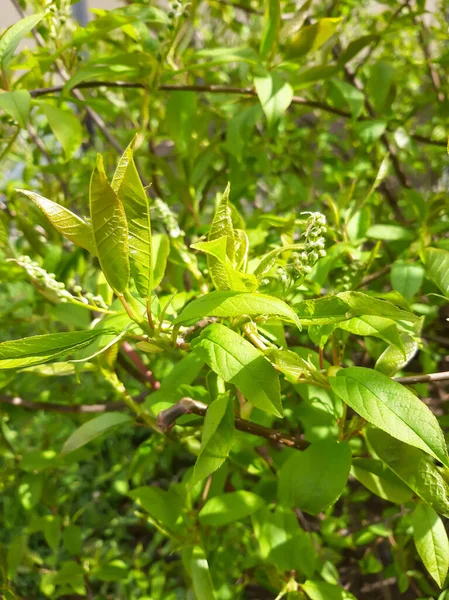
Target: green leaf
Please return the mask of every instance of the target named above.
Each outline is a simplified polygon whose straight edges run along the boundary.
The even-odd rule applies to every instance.
[[[368,316],[355,317],[341,323],[338,323],[337,327],[356,335],[363,336],[371,336],[379,338],[391,345],[394,346],[404,353],[404,349],[402,339],[398,330],[398,326],[394,320],[379,316],[367,315]]]
[[[445,527],[441,519],[432,507],[426,504],[418,504],[412,514],[413,535],[416,548],[428,572],[440,588],[443,587],[449,568],[449,542]]]
[[[295,90],[298,88],[302,88],[319,81],[323,81],[335,75],[338,71],[338,67],[334,65],[322,64],[324,65],[317,65],[300,71],[296,74],[293,77],[290,81]]]
[[[216,527],[228,524],[234,521],[242,519],[254,513],[262,507],[265,503],[261,497],[249,491],[240,490],[235,492],[219,495],[209,499],[199,513],[199,520],[202,525],[208,525]]]
[[[170,251],[170,241],[168,236],[164,234],[155,234],[151,236],[152,244],[152,254],[153,276],[153,287],[156,288],[161,282],[165,274],[167,261]]]
[[[139,295],[144,298],[149,298],[153,288],[152,249],[152,241],[149,202],[136,167],[133,157],[133,152],[136,139],[135,137],[125,151],[119,162],[117,169],[113,178],[111,186],[121,202],[124,208],[128,225],[129,243],[129,255],[131,272]]]
[[[9,578],[13,579],[16,575],[17,570],[22,561],[23,556],[27,547],[27,539],[25,535],[21,534],[13,537],[11,542],[8,548],[7,554],[7,558],[8,574]]]
[[[336,502],[341,494],[346,484],[351,465],[351,451],[348,442],[340,442],[330,439],[312,443],[307,449],[301,452],[294,452],[282,467],[279,476],[278,496],[281,503],[292,506],[296,506],[305,512],[315,516]]]
[[[264,21],[259,52],[260,56],[264,59],[274,49],[278,39],[279,33],[281,13],[280,0],[265,0]]]
[[[335,32],[343,18],[324,18],[311,25],[304,26],[295,34],[290,37],[285,56],[289,59],[296,59],[301,57],[313,50],[315,50],[322,46]]]
[[[354,119],[357,119],[360,115],[363,109],[365,102],[365,97],[363,93],[359,90],[353,86],[345,82],[336,79],[331,82],[337,89],[342,99],[348,106]]]
[[[127,289],[129,277],[128,234],[128,227],[125,213],[122,203],[108,182],[104,169],[102,157],[97,154],[97,164],[91,178],[89,198],[91,221],[98,256],[101,268],[111,288],[120,296]]]
[[[390,302],[383,300],[358,292],[342,292],[333,296],[329,296],[315,300],[307,300],[293,306],[303,326],[333,324],[351,319],[354,317],[371,316],[376,316],[388,318],[397,321],[401,321],[414,322],[418,321],[418,317],[412,313],[399,308]]]
[[[366,233],[367,237],[379,240],[388,241],[409,241],[414,239],[415,235],[413,231],[403,226],[388,224],[380,224],[371,226]]]
[[[40,195],[33,192],[21,189],[17,189],[17,191],[24,194],[32,200],[41,210],[56,230],[71,242],[88,250],[91,254],[96,255],[96,247],[92,227],[76,215],[64,207]]]
[[[427,275],[432,282],[439,288],[446,297],[449,297],[449,252],[445,250],[434,248],[426,248],[423,252],[423,257]]]
[[[20,127],[25,128],[27,124],[31,106],[31,97],[28,91],[24,90],[17,90],[19,91],[4,92],[0,93],[0,108],[14,119],[18,123]]]
[[[380,36],[375,34],[368,34],[350,42],[349,44],[341,54],[339,58],[339,65],[343,66],[347,63],[366,47],[376,42],[380,39]]]
[[[399,292],[406,300],[410,301],[420,289],[424,278],[424,268],[419,264],[398,260],[393,263],[391,271],[391,282],[393,289]]]
[[[180,316],[176,319],[175,323],[181,323],[191,321],[196,321],[206,316],[225,317],[232,317],[244,315],[253,316],[258,316],[262,315],[273,316],[296,324],[300,330],[301,328],[299,320],[295,312],[284,302],[277,298],[262,294],[254,293],[253,294],[233,291],[214,291],[194,300],[184,308]]]
[[[202,548],[195,546],[192,550],[190,562],[190,569],[195,597],[202,600],[215,600],[216,598],[210,573],[207,558]]]
[[[204,422],[200,453],[195,464],[193,475],[189,483],[189,487],[193,487],[195,484],[204,479],[217,470],[225,461],[232,447],[234,432],[234,414],[233,403],[229,396],[229,392],[218,396],[209,406],[207,410]]]
[[[83,130],[81,125],[80,118],[69,112],[53,105],[48,103],[40,102],[39,105],[42,109],[55,136],[63,148],[65,155],[65,162],[69,161],[76,153],[79,149],[83,140]]]
[[[64,444],[61,453],[64,455],[68,454],[87,444],[100,436],[107,431],[117,426],[132,423],[133,419],[129,416],[118,412],[108,412],[92,419],[82,425],[71,434]]]
[[[7,29],[0,39],[0,68],[4,69],[13,56],[19,44],[26,36],[43,18],[45,14],[42,13],[28,16],[22,19]]]
[[[449,466],[449,459],[443,434],[436,418],[426,405],[404,386],[384,375],[363,367],[352,367],[339,371],[336,376],[329,379],[333,391],[346,403],[364,419],[396,438],[410,445],[423,450],[443,463]]]
[[[285,82],[277,73],[269,73],[262,77],[254,77],[255,88],[263,110],[266,116],[269,127],[276,123],[284,114],[292,102],[293,96],[293,90],[289,83]]]
[[[432,460],[420,450],[402,442],[376,428],[368,427],[365,434],[369,445],[377,457],[381,460],[408,486],[422,499],[440,514],[449,518],[449,487],[439,468],[435,466]]]
[[[387,101],[388,101],[390,89],[393,81],[394,71],[393,67],[389,64],[383,61],[378,61],[371,69],[369,78],[366,86],[368,95],[373,104],[376,111],[381,114],[388,108]]]
[[[0,369],[15,369],[27,366],[42,364],[60,356],[72,353],[81,349],[91,344],[98,336],[103,335],[106,331],[90,330],[89,331],[69,332],[39,335],[0,343]]]
[[[174,530],[179,523],[183,506],[181,497],[172,491],[167,491],[157,487],[151,486],[144,486],[135,489],[129,492],[129,496],[136,501],[144,510],[148,512],[151,517],[169,529]]]
[[[252,515],[255,536],[259,544],[261,557],[264,562],[274,563],[281,572],[286,572],[294,570],[308,577],[312,577],[316,568],[318,557],[311,534],[304,531],[300,526],[294,511],[278,504],[273,511],[267,505]]]
[[[402,369],[412,360],[419,348],[417,341],[413,337],[406,333],[401,333],[400,335],[402,342],[403,350],[392,346],[388,347],[381,355],[376,362],[375,369],[380,372],[391,377],[395,375],[398,371]]]
[[[253,405],[268,413],[278,416],[282,416],[282,408],[280,396],[280,387],[278,375],[272,366],[265,358],[261,351],[256,348],[249,342],[230,329],[220,324],[211,324],[203,330],[202,334],[192,342],[192,347],[203,348],[207,355],[206,361],[214,372],[225,381],[234,384]]]
[[[403,504],[409,501],[413,495],[413,491],[407,486],[385,465],[380,461],[372,459],[355,458],[352,463],[351,474],[370,491],[385,500],[399,504]]]
[[[353,126],[360,139],[364,144],[368,145],[373,143],[379,139],[385,132],[387,127],[387,121],[379,119],[369,120],[358,122]]]
[[[356,600],[355,596],[338,586],[326,582],[309,580],[300,586],[311,600]]]

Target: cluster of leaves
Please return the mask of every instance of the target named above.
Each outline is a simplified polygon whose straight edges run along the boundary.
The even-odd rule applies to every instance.
[[[305,2],[301,7],[286,1],[188,3],[176,0],[169,9],[144,1],[109,10],[97,10],[86,27],[74,22],[69,0],[13,2],[25,15],[0,36],[2,199],[0,203],[0,286],[2,337],[0,345],[0,453],[2,457],[0,559],[1,595],[6,598],[122,598],[126,600],[264,598],[343,600],[389,597],[448,599],[449,542],[443,519],[449,517],[449,458],[445,439],[449,284],[449,228],[445,165],[449,102],[439,72],[449,61],[443,11],[426,12],[426,2]],[[17,53],[22,41],[34,43]]]

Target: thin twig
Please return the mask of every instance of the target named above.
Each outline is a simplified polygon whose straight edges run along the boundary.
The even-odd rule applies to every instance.
[[[34,402],[26,400],[16,396],[8,396],[0,393],[0,403],[23,408],[27,410],[36,411],[40,410],[68,414],[82,414],[101,413],[126,409],[127,407],[125,403],[121,401],[115,402],[110,402],[103,404],[81,405],[65,405],[56,403],[44,402]],[[142,403],[149,392],[148,390],[144,393],[133,399],[138,404]]]
[[[396,381],[405,385],[411,385],[421,383],[433,383],[443,381],[449,381],[449,371],[444,372],[428,374],[425,374],[413,376],[408,376],[395,378]]]
[[[363,278],[363,280],[356,286],[356,290],[367,285],[379,279],[388,273],[391,269],[391,265],[387,265],[375,273],[370,274]]]
[[[185,397],[169,408],[159,412],[157,420],[159,429],[164,433],[168,432],[174,425],[177,419],[184,415],[195,414],[199,416],[205,417],[208,406],[191,398]],[[283,445],[299,450],[303,450],[310,444],[302,439],[287,436],[276,430],[268,428],[241,418],[235,418],[234,425],[237,430],[252,434]]]

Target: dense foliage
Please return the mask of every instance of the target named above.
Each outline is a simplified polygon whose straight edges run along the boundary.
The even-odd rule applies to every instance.
[[[447,425],[449,255],[446,136],[449,126],[446,70],[449,60],[444,2],[347,0],[295,3],[284,0],[220,0],[162,3],[128,1],[112,11],[96,10],[85,28],[73,20],[70,0],[13,0],[19,20],[0,37],[1,192],[0,205],[0,459],[0,586],[4,599],[86,598],[124,600],[345,599],[448,598],[449,545],[444,519],[449,516]]]

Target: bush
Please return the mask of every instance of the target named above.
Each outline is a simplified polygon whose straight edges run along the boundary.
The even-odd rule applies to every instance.
[[[171,4],[133,3],[108,11],[99,9],[85,28],[74,22],[69,1],[35,2],[13,2],[23,17],[0,37],[3,200],[0,213],[0,294],[1,302],[0,385],[2,478],[0,552],[3,598],[81,598],[141,600],[279,598],[321,600],[393,598],[446,598],[449,546],[443,518],[449,516],[447,425],[449,255],[446,146],[448,104],[443,71],[449,59],[444,10],[428,12],[425,2],[306,2],[301,6],[277,0],[239,4],[222,0]]]

